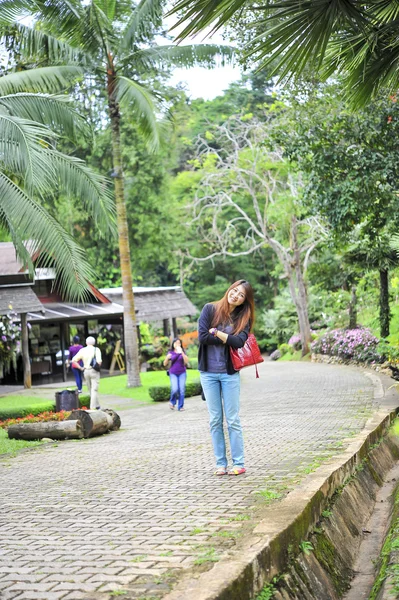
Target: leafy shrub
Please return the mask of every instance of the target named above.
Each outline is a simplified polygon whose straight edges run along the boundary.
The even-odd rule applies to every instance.
[[[280,355],[283,356],[287,353],[290,353],[290,355],[293,351],[293,347],[286,343],[282,343],[278,348],[279,352],[280,350]]]
[[[149,369],[147,370],[152,371],[159,371],[165,369],[164,365],[163,364],[164,361],[166,356],[162,355],[161,357],[155,357],[148,360]]]
[[[288,344],[295,350],[300,350],[301,348],[301,338],[299,334],[295,334],[289,339]]]
[[[79,404],[81,408],[83,407],[90,406],[90,395],[88,394],[80,394],[79,397]]]
[[[168,401],[170,397],[170,385],[163,386],[154,386],[149,388],[149,394],[154,401]],[[199,380],[195,381],[186,383],[186,389],[185,396],[188,397],[196,396],[201,394],[202,388]]]
[[[153,344],[146,344],[142,346],[141,345],[140,351],[141,357],[145,360],[143,361],[148,361],[156,356],[156,352],[155,348]]]
[[[270,354],[270,359],[274,361],[278,360],[282,356],[280,350],[276,349],[278,350],[276,350]]]
[[[391,364],[396,366],[399,362],[399,347],[388,343],[384,340],[381,340],[377,347],[377,351],[381,356],[384,361],[388,361]]]
[[[12,425],[22,423],[33,423],[53,421],[63,421],[71,414],[70,411],[62,411],[56,412],[50,411],[46,411],[36,415],[30,414],[25,417],[13,418],[2,421],[0,421],[0,428],[5,429]]]
[[[55,400],[49,400],[43,399],[43,401],[38,403],[32,404],[27,403],[21,406],[3,407],[0,406],[0,420],[3,421],[9,419],[23,418],[29,416],[35,417],[42,413],[45,413],[49,411],[54,412],[56,407],[55,404]],[[79,397],[79,405],[81,408],[90,406],[90,398],[89,394],[81,394]]]
[[[38,404],[34,405],[16,406],[4,408],[0,407],[0,420],[15,419],[21,417],[25,417],[29,415],[35,416],[43,412],[48,411],[55,411],[55,401],[48,400],[50,401],[43,400],[43,403]]]
[[[200,381],[198,380],[194,380],[196,381],[188,382],[186,385],[186,394],[185,392],[186,397],[190,397],[194,396],[201,395],[202,391],[202,387]]]
[[[170,386],[154,386],[149,388],[148,392],[152,399],[157,402],[160,401],[165,401],[169,400],[170,396]]]
[[[346,360],[351,359],[363,362],[382,362],[383,358],[377,349],[379,342],[378,338],[373,335],[369,329],[361,328],[357,328],[352,330],[336,329],[326,333],[313,342],[311,346],[312,352],[326,355],[337,356]]]
[[[192,357],[194,358],[190,358],[188,368],[193,369],[198,369],[198,358],[196,357]]]

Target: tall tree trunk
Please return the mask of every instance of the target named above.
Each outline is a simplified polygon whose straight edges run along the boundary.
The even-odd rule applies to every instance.
[[[291,222],[291,239],[294,258],[294,263],[297,292],[297,309],[300,331],[302,350],[302,357],[310,352],[311,337],[311,333],[308,312],[307,295],[306,286],[302,270],[300,252],[298,244],[297,229],[298,228],[297,219],[294,215]]]
[[[380,293],[379,304],[380,316],[379,314],[380,322],[380,334],[383,339],[389,336],[390,330],[390,317],[389,294],[388,269],[380,269],[379,273],[380,279]]]
[[[27,324],[27,317],[26,313],[21,313],[21,345],[23,366],[23,370],[24,388],[30,389],[32,387],[31,378],[31,367],[29,353],[28,329]]]
[[[349,306],[349,329],[353,329],[356,328],[357,324],[357,301],[356,286],[352,284],[351,289],[351,296]]]
[[[127,382],[127,387],[137,387],[141,385],[138,346],[136,327],[135,309],[131,268],[130,251],[126,207],[124,193],[124,180],[121,153],[120,130],[120,113],[119,106],[114,96],[115,82],[115,73],[108,71],[108,101],[111,125],[112,137],[113,172],[115,182],[115,197],[117,213],[117,220],[122,281],[124,316],[124,341]]]

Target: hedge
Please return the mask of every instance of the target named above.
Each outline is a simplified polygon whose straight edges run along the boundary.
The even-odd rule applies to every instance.
[[[170,393],[171,389],[169,384],[164,386],[155,386],[149,388],[149,394],[153,399],[155,401],[168,401],[170,398]],[[185,396],[190,397],[194,396],[201,395],[202,389],[201,384],[199,380],[195,380],[186,384]]]
[[[12,419],[16,418],[25,417],[31,414],[35,416],[43,412],[50,411],[55,411],[55,401],[42,399],[44,400],[33,403],[34,404],[28,402],[24,403],[22,398],[20,405],[14,406],[2,407],[0,398],[0,420]],[[87,394],[81,394],[79,397],[79,401],[80,407],[86,406],[87,408],[90,404],[90,396]]]

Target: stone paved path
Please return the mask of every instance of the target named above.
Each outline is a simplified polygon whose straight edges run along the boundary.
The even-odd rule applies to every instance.
[[[322,459],[340,451],[350,436],[362,429],[368,417],[377,407],[371,380],[359,370],[322,364],[267,362],[260,366],[261,378],[255,379],[253,371],[246,370],[242,377],[242,420],[245,436],[247,474],[240,477],[215,478],[205,402],[198,398],[187,399],[185,413],[171,412],[165,404],[144,406],[121,411],[122,429],[118,432],[90,440],[62,442],[0,460],[0,599],[5,600],[80,600],[105,600],[116,596],[145,599],[161,597],[180,571],[233,551],[236,542],[249,523],[247,519],[256,517],[256,506],[284,487],[292,487],[297,479],[316,466]]]

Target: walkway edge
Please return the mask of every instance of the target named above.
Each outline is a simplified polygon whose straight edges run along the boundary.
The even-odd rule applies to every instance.
[[[266,515],[255,528],[243,547],[231,557],[224,558],[211,569],[195,578],[188,574],[180,580],[173,591],[163,597],[163,600],[186,600],[191,597],[197,600],[251,600],[261,591],[264,585],[286,569],[288,561],[288,545],[296,546],[305,539],[319,520],[334,493],[350,477],[356,472],[356,468],[367,455],[372,446],[387,432],[393,419],[397,416],[398,408],[392,408],[392,400],[388,406],[378,411],[367,422],[364,428],[351,442],[347,449],[339,455],[326,462],[310,475],[281,501],[265,509]],[[373,374],[375,385],[375,396],[381,398],[381,381]]]

